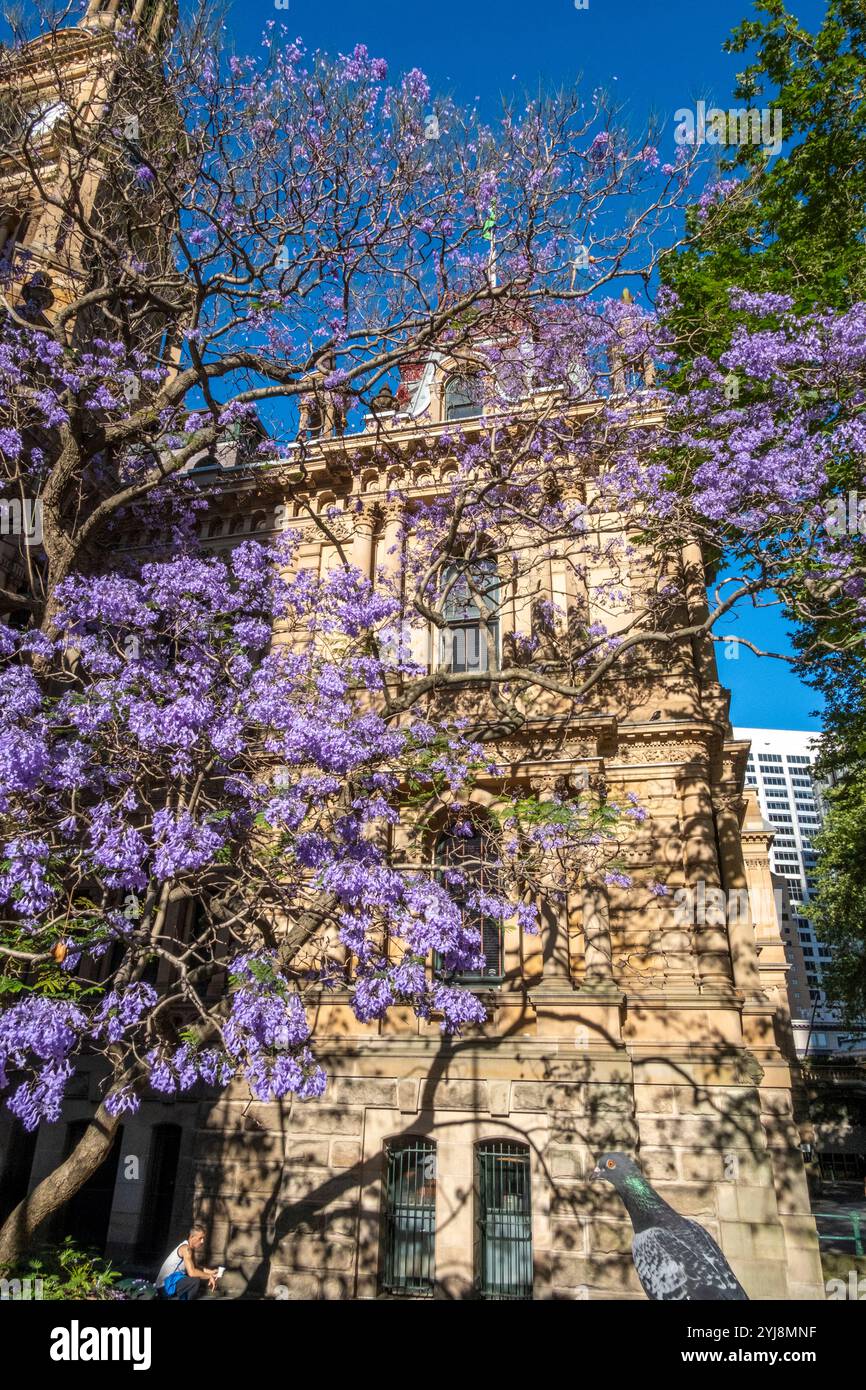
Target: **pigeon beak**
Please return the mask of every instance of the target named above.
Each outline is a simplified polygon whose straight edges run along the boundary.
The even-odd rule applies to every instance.
[[[593,1170],[590,1175],[591,1180],[595,1180],[599,1179],[603,1177],[603,1172],[597,1165]]]

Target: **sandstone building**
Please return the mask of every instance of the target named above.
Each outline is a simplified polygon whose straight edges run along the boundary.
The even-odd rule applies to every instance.
[[[208,1225],[210,1262],[227,1266],[226,1287],[291,1298],[474,1297],[525,1299],[643,1298],[630,1255],[631,1227],[612,1188],[587,1181],[597,1154],[609,1148],[634,1153],[662,1195],[713,1232],[751,1298],[821,1298],[823,1283],[792,1098],[793,1052],[785,983],[787,964],[775,914],[679,917],[647,887],[655,879],[675,890],[742,892],[771,905],[770,829],[744,785],[749,743],[734,738],[710,643],[694,642],[669,659],[647,662],[639,681],[608,680],[577,715],[551,696],[517,735],[496,740],[490,751],[509,784],[546,795],[560,786],[605,786],[615,801],[634,794],[649,814],[623,849],[633,888],[593,884],[544,909],[540,937],[485,936],[486,968],[472,983],[489,1005],[484,1030],[451,1041],[407,1011],[394,1010],[382,1023],[360,1025],[339,990],[323,993],[315,1008],[315,1046],[330,1075],[321,1101],[253,1105],[239,1090],[166,1103],[153,1096],[124,1125],[113,1155],[60,1224],[90,1237],[125,1267],[155,1265],[193,1214]],[[322,571],[339,560],[315,517],[328,507],[332,534],[371,581],[393,573],[411,539],[412,502],[447,485],[447,465],[427,463],[418,443],[454,426],[481,430],[459,363],[436,353],[405,374],[399,407],[383,408],[356,434],[341,436],[321,416],[304,422],[302,481],[293,455],[249,469],[218,452],[197,461],[196,476],[211,505],[202,529],[206,544],[224,548],[249,535],[268,537],[288,520],[303,536],[298,563]],[[93,1110],[97,1078],[83,1076],[61,1122],[29,1140],[1,1116],[6,1202],[48,1174]],[[603,559],[579,596],[567,566],[545,555],[532,570],[532,587],[504,585],[497,642],[530,631],[537,600],[602,607]],[[478,633],[463,615],[448,641],[413,630],[413,655],[429,664],[478,661]],[[686,578],[695,617],[704,605],[703,557],[686,546],[672,561]],[[436,843],[421,851],[398,826],[391,849],[400,862],[434,864]],[[481,777],[471,800],[480,817],[501,792],[502,776]],[[175,924],[179,933],[194,930],[192,905]],[[380,463],[383,430],[392,463]]]

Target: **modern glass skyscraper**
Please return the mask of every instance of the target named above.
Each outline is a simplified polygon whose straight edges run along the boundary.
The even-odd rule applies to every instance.
[[[822,823],[820,789],[813,776],[818,734],[801,731],[749,728],[735,728],[735,738],[751,741],[745,784],[756,791],[762,815],[777,831],[771,850],[771,869],[786,880],[791,900],[790,927],[786,933],[786,953],[790,961],[799,946],[803,960],[808,991],[808,1004],[789,989],[789,1000],[798,1053],[811,1054],[850,1050],[833,1010],[829,1008],[823,986],[824,971],[830,959],[830,949],[818,939],[809,914],[809,904],[815,890],[814,870],[816,859],[813,840]]]

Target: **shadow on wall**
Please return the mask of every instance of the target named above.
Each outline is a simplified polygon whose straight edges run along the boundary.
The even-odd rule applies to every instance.
[[[226,1289],[257,1296],[330,1299],[425,1294],[448,1299],[495,1297],[570,1298],[643,1295],[632,1266],[630,1222],[614,1189],[587,1180],[597,1154],[608,1148],[634,1154],[658,1191],[676,1210],[701,1222],[722,1245],[737,1240],[729,1255],[735,1271],[740,1260],[776,1259],[781,1276],[787,1254],[780,1215],[809,1220],[808,1197],[796,1129],[784,1089],[758,1094],[762,1071],[752,1053],[715,1034],[694,1045],[630,1057],[617,1037],[595,1035],[596,1056],[559,1057],[553,1040],[548,1057],[534,1057],[533,1081],[520,1081],[520,1111],[537,1110],[545,1119],[544,1141],[508,1117],[496,1120],[499,1161],[476,1150],[474,1185],[468,1190],[449,1189],[448,1207],[435,1203],[435,1167],[425,1172],[435,1145],[454,1127],[471,1126],[474,1118],[437,1120],[436,1109],[452,1111],[454,1078],[480,1076],[477,1115],[491,1127],[484,1101],[484,1060],[498,1044],[475,1038],[441,1042],[434,1060],[422,1075],[417,1112],[389,1136],[386,1151],[359,1159],[362,1107],[386,1106],[397,1085],[393,1075],[367,1061],[363,1077],[333,1076],[331,1099],[282,1105],[217,1100],[201,1113],[196,1162],[196,1215],[210,1227],[210,1261],[227,1265]],[[433,1275],[434,1253],[468,1209],[475,1240],[475,1287],[444,1269]],[[526,1216],[538,1203],[548,1212],[548,1247],[532,1253],[533,1288],[526,1290]],[[750,1218],[763,1251],[744,1247],[749,1221],[736,1207],[751,1197],[761,1209]],[[511,1280],[504,1292],[490,1273],[504,1264]],[[526,1153],[531,1160],[533,1191],[521,1185]],[[573,1030],[578,1013],[571,1003],[562,1017]],[[370,1221],[370,1192],[379,1194],[376,1221]],[[606,1080],[598,1081],[598,1056],[606,1057]],[[356,1112],[344,1103],[357,1086]],[[375,1289],[367,1271],[379,1271]]]

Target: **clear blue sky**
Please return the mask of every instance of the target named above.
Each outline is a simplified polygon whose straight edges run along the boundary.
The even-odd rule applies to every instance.
[[[313,49],[347,52],[363,41],[374,56],[386,57],[393,71],[418,66],[427,73],[434,91],[451,92],[457,100],[495,100],[499,93],[572,82],[582,74],[590,87],[601,84],[616,90],[640,123],[651,109],[667,117],[671,131],[673,112],[702,98],[727,103],[739,59],[722,54],[721,45],[733,27],[752,13],[751,0],[726,0],[706,5],[697,0],[589,0],[588,10],[577,10],[571,0],[439,0],[425,5],[398,0],[378,0],[364,7],[345,0],[289,0],[289,10],[280,10],[263,0],[233,0],[228,27],[242,47],[253,47],[267,18],[274,18]],[[799,21],[814,28],[824,10],[823,0],[788,0]]]
[[[384,0],[362,7],[345,0],[290,0],[286,11],[261,0],[253,4],[235,0],[229,12],[228,28],[239,50],[257,48],[264,23],[272,17],[311,49],[346,52],[362,41],[373,55],[387,59],[391,74],[417,66],[425,72],[435,93],[452,95],[460,103],[480,98],[482,111],[493,116],[501,96],[584,81],[588,90],[605,86],[624,107],[624,118],[638,133],[652,112],[663,118],[666,130],[661,149],[672,157],[674,112],[701,99],[727,107],[736,71],[745,64],[741,57],[723,54],[722,45],[734,25],[752,14],[751,0],[724,0],[718,5],[695,0],[590,0],[587,10],[576,9],[572,0],[439,0],[426,5]],[[743,649],[736,661],[719,651],[720,678],[733,691],[732,716],[735,725],[817,729],[819,720],[811,716],[819,697],[793,677],[784,662],[759,660]],[[786,630],[774,609],[748,621],[748,634],[768,649],[790,651]],[[815,30],[824,11],[823,0],[787,0],[800,22]],[[746,633],[746,622],[726,625],[724,630]]]

